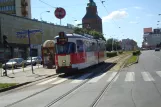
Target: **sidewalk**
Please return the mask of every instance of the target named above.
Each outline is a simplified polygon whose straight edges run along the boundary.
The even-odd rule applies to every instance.
[[[0,77],[0,83],[16,83],[21,84],[23,83],[35,81],[49,76],[56,74],[56,70],[54,69],[48,69],[44,68],[41,66],[38,68],[36,65],[34,68],[34,73],[36,74],[32,74],[31,67],[32,66],[25,68],[25,72],[24,73],[22,69],[16,70],[14,70],[14,74],[12,74],[12,70],[11,69],[8,73],[8,77]],[[115,57],[109,58],[104,62],[111,63],[112,63],[119,60],[122,56],[123,56],[125,55],[120,55]]]
[[[22,72],[17,72],[13,74],[12,73],[12,72],[8,74],[7,78],[6,76],[1,77],[3,76],[0,77],[0,83],[16,83],[21,84],[23,83],[35,81],[49,76],[56,74],[56,73],[55,69],[48,69],[40,67],[41,68],[38,68],[34,69],[34,73],[33,75],[30,67],[30,69],[26,69],[25,72],[21,71]]]

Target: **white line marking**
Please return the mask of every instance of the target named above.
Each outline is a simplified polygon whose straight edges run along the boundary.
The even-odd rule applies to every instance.
[[[125,81],[130,82],[131,81],[135,81],[135,76],[134,72],[127,72],[126,76]]]
[[[71,76],[69,77],[63,78],[51,84],[55,84],[55,85],[63,82],[69,79],[74,77],[75,76]]]
[[[116,82],[120,74],[119,74],[115,77],[114,82]]]
[[[156,71],[156,72],[161,78],[161,71]]]
[[[42,82],[36,85],[43,85],[48,83],[57,79],[58,78],[54,78],[50,79],[46,81]]]
[[[112,80],[115,76],[117,73],[118,72],[113,72],[110,76],[108,80],[106,81],[108,82],[112,81]]]
[[[104,74],[98,75],[90,80],[90,81],[87,82],[89,83],[95,83],[101,79],[102,77],[106,75],[106,73],[102,73]]]
[[[155,81],[152,77],[149,72],[142,72],[142,76],[144,80],[145,81]]]
[[[88,73],[90,74],[86,74],[80,77],[75,80],[74,80],[70,83],[79,83],[83,81],[93,73]]]

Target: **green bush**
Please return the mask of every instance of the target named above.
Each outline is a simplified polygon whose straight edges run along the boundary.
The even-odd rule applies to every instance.
[[[106,53],[107,57],[113,57],[117,56],[117,52],[108,52]]]
[[[134,51],[133,54],[135,56],[140,55],[141,54],[140,50],[136,50],[138,51]]]
[[[124,52],[122,51],[117,52],[120,54],[121,54]]]
[[[0,68],[2,68],[2,63],[0,63]]]

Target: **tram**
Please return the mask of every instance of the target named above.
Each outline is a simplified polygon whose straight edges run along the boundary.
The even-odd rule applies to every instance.
[[[80,68],[81,69],[87,68],[91,66],[96,65],[103,62],[106,58],[106,54],[105,41],[101,39],[94,39],[93,36],[85,34],[84,35],[76,34],[67,34],[64,32],[59,32],[59,35],[55,37],[55,57],[56,73],[68,73],[79,72]]]

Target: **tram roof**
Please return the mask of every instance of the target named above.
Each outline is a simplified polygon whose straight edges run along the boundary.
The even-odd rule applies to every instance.
[[[83,35],[72,33],[74,34],[67,34],[65,35],[69,38],[82,38],[95,40],[104,41],[104,40],[99,39],[95,39],[92,37],[88,37]],[[56,36],[55,39],[59,38],[59,36]]]

